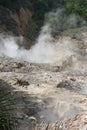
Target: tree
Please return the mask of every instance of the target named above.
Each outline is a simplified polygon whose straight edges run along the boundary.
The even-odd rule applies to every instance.
[[[68,0],[67,1],[65,6],[66,8],[66,13],[71,14],[69,13],[73,13],[80,16],[81,17],[87,20],[87,0],[82,1],[84,0],[70,0],[72,1]]]

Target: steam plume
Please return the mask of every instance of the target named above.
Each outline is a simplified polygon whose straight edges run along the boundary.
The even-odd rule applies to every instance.
[[[64,9],[63,8],[61,9],[62,8],[55,10],[57,11],[47,13],[45,17],[45,22],[48,23],[49,23],[51,29],[51,33],[55,35],[57,35],[61,33],[63,31],[71,28],[75,28],[87,25],[86,21],[81,18],[80,17],[75,15],[75,14],[68,15],[66,14]]]
[[[51,44],[51,39],[52,39],[51,37],[50,30],[48,25],[45,25],[42,29],[42,30],[39,37],[38,36],[37,43],[29,50],[27,50],[23,48],[20,48],[17,43],[17,39],[14,37],[10,36],[4,37],[2,34],[0,37],[0,48],[1,52],[0,50],[1,55],[5,55],[9,57],[20,59],[22,60],[22,59],[26,61],[38,63],[52,63],[55,61],[51,59],[55,57],[54,56],[55,49],[53,44]],[[20,38],[19,36],[19,40],[21,40]]]
[[[80,45],[76,43],[72,43],[74,42],[71,38],[67,37],[61,37],[57,39],[55,39],[52,37],[52,33],[57,32],[55,31],[60,31],[62,27],[62,31],[63,29],[67,29],[67,25],[66,27],[65,24],[70,26],[68,27],[76,27],[78,22],[77,18],[75,16],[71,17],[70,15],[68,19],[65,14],[63,19],[63,10],[57,10],[56,12],[48,13],[46,22],[45,26],[42,27],[40,34],[37,40],[35,45],[29,50],[24,49],[26,48],[20,47],[17,43],[17,39],[19,39],[22,44],[22,42],[23,38],[21,37],[17,38],[12,36],[8,36],[0,35],[0,55],[5,55],[9,57],[16,58],[20,60],[24,60],[29,62],[38,63],[56,63],[61,66],[69,66],[73,65],[79,67],[77,66],[81,66],[81,59],[84,59],[84,57],[81,52],[82,51],[84,51],[86,54],[85,50],[81,50],[79,46]],[[83,24],[82,22],[79,24]],[[60,21],[63,20],[62,22]],[[66,24],[65,22],[66,20]]]

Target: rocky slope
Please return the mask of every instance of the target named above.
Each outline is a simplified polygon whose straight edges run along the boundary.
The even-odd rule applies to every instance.
[[[29,0],[21,1],[17,0],[19,1],[12,1],[8,0],[10,1],[0,1],[0,33],[8,34],[18,36],[24,36],[25,40],[25,42],[26,42],[24,46],[26,47],[24,48],[30,48],[30,47],[32,44],[34,40],[31,41],[31,38],[28,37],[27,34],[29,26],[31,27],[30,22],[31,24],[33,12],[32,7],[32,5],[30,1]],[[31,28],[30,30],[32,30]]]
[[[26,62],[19,61],[4,57],[0,57],[0,89],[4,88],[6,93],[6,91],[10,91],[12,96],[15,98],[15,107],[13,111],[14,111],[15,115],[18,119],[17,126],[18,130],[47,130],[55,130],[53,129],[62,130],[86,130],[87,126],[87,71],[86,69],[80,70],[65,70],[59,70],[57,65],[45,64],[34,64]]]
[[[87,40],[87,35],[86,31],[82,33],[81,32],[82,38],[81,40],[72,39],[69,37],[61,37],[57,39],[49,38],[47,34],[45,35],[46,37],[45,42],[49,44],[49,40],[51,45],[55,50],[53,54],[54,55],[49,55],[49,46],[47,52],[45,48],[45,54],[41,52],[41,56],[36,59],[37,63],[32,63],[28,60],[26,61],[25,62],[26,58],[21,59],[21,57],[17,58],[17,56],[13,59],[5,56],[7,54],[5,53],[4,53],[4,57],[0,52],[0,90],[6,92],[4,93],[10,92],[11,97],[13,97],[14,101],[14,103],[12,111],[14,115],[17,120],[16,125],[18,130],[56,130],[86,130],[87,128],[87,45],[86,38]],[[55,61],[57,62],[47,62],[49,63],[42,62],[45,64],[38,63],[38,58],[49,59],[50,57],[51,56],[51,60]],[[39,43],[35,46],[38,48]],[[30,53],[27,53],[26,57],[30,57],[27,55]],[[12,39],[8,40],[6,40],[10,42]],[[39,48],[43,50],[42,46]],[[2,40],[2,35],[1,37],[1,41],[4,41]],[[7,45],[7,41],[5,45]],[[32,51],[32,47],[30,51]],[[18,51],[19,55],[20,51]],[[8,50],[3,50],[6,51]],[[26,50],[21,50],[24,51]],[[34,53],[37,54],[39,53]]]
[[[54,53],[50,59],[57,62],[53,64],[47,63],[49,64],[41,64],[41,58],[39,63],[38,63],[36,58],[32,62],[36,61],[37,63],[32,63],[28,62],[29,56],[28,57],[26,62],[25,59],[20,60],[21,54],[18,59],[14,59],[4,56],[0,55],[0,90],[3,94],[9,92],[10,96],[14,98],[14,103],[12,111],[17,121],[15,124],[18,130],[76,130],[87,130],[87,28],[85,25],[84,28],[69,29],[61,33],[61,37],[57,36],[51,37],[51,35],[44,31],[43,33],[46,38],[48,34],[48,38],[44,39],[42,36],[41,39],[47,43],[43,44],[41,49],[42,51],[42,58],[45,59],[48,53],[46,52],[50,49],[45,50],[46,54],[45,57],[43,51],[44,46],[48,43],[47,47],[52,49]],[[2,39],[5,39],[6,34],[15,35],[19,36],[20,35],[24,36],[24,48],[30,48],[32,43],[31,38],[33,31],[32,27],[37,26],[32,22],[33,14],[32,1],[27,0],[23,0],[19,1],[20,0],[10,1],[8,5],[4,0],[0,4],[0,33],[1,33],[0,37],[1,47],[6,45]],[[31,39],[27,38],[28,29],[30,29]],[[18,52],[17,54],[21,53],[19,46],[17,46]],[[12,40],[7,39],[8,43]],[[38,50],[39,46],[37,44],[36,47]],[[19,37],[19,45],[21,41]],[[51,43],[51,47],[49,47],[49,43]],[[8,44],[6,49],[9,49]],[[32,47],[30,52],[33,52]],[[37,50],[34,50],[36,55]],[[68,38],[63,36],[70,36]],[[14,40],[15,39],[18,41],[15,36]],[[48,54],[48,59],[50,56]],[[12,42],[15,43],[15,40]]]
[[[26,37],[26,41],[28,45],[27,47],[30,48],[30,45],[32,45],[36,39],[42,26],[43,26],[44,22],[48,24],[49,23],[52,27],[51,32],[54,37],[60,35],[70,35],[70,31],[71,33],[71,37],[76,37],[80,39],[80,34],[77,34],[80,30],[77,29],[83,26],[87,26],[86,21],[81,18],[78,17],[74,18],[72,14],[67,15],[67,9],[65,12],[64,9],[60,9],[63,11],[58,11],[57,7],[58,9],[62,8],[62,6],[64,6],[65,10],[68,3],[68,1],[65,2],[64,0],[60,1],[54,0],[56,1],[48,0],[49,1],[39,0],[35,1],[35,0],[15,0],[1,0],[0,3],[0,33],[10,34],[13,35],[20,36],[20,35],[24,36],[25,39]],[[84,11],[86,7],[86,2],[83,2],[84,7]],[[57,11],[53,11],[52,13],[52,10],[56,10]],[[76,30],[73,30],[73,28],[75,29],[76,27]],[[77,11],[80,13],[81,9],[80,11]],[[51,11],[51,13],[47,13],[50,12]],[[83,12],[82,10],[81,14]],[[71,16],[71,19],[68,18],[70,18]],[[80,2],[76,2],[78,3]],[[76,4],[78,5],[80,4]],[[66,15],[65,13],[66,11]],[[76,14],[78,14],[77,12]],[[46,13],[46,17],[45,15]]]
[[[31,4],[30,2],[26,0],[27,1],[22,2],[24,1],[19,2],[19,1],[14,2],[13,0],[13,2],[9,1],[6,3],[4,1],[2,2],[1,0],[0,5],[0,28],[1,32],[3,29],[5,32],[9,32],[7,31],[14,33],[12,34],[21,35],[25,35],[28,25],[32,18],[32,12],[30,7],[29,9],[30,4]]]

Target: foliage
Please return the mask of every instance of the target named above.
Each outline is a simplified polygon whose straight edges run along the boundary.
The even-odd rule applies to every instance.
[[[16,130],[16,125],[15,124],[16,120],[11,112],[12,111],[14,102],[12,97],[11,97],[10,93],[8,93],[2,94],[2,91],[0,91],[0,130],[14,130],[12,129]]]
[[[84,0],[54,0],[56,1],[50,0],[35,0],[37,1],[33,1],[34,11],[35,11],[34,16],[35,21],[37,19],[38,20],[42,19],[43,21],[44,15],[44,14],[51,10],[52,12],[52,9],[60,7],[64,7],[66,11],[67,14],[73,14],[71,13],[78,15],[83,18],[87,19],[87,0],[82,1]]]
[[[54,0],[56,1],[50,0],[0,0],[0,5],[2,5],[10,9],[18,11],[20,11],[18,10],[22,7],[29,8],[30,10],[32,9],[34,13],[34,19],[37,20],[41,18],[42,20],[43,18],[44,14],[49,11],[53,9],[53,8],[64,7],[66,8],[66,13],[74,13],[81,16],[82,17],[87,19],[87,0]]]
[[[46,13],[52,11],[52,10],[56,10],[58,8],[64,8],[64,10],[61,16],[58,17],[59,16],[55,16],[59,18],[58,19],[58,20],[55,21],[54,19],[53,22],[51,18],[51,23],[55,23],[52,25],[57,25],[55,24],[59,25],[55,27],[57,28],[53,28],[55,29],[54,32],[55,32],[56,29],[56,32],[58,33],[68,28],[68,27],[72,28],[74,27],[72,26],[73,25],[69,25],[68,21],[67,23],[67,18],[73,15],[74,17],[76,14],[76,19],[78,19],[76,23],[76,25],[77,26],[74,26],[75,27],[77,27],[81,25],[82,23],[81,19],[83,19],[87,20],[87,0],[82,1],[84,0],[54,0],[56,1],[50,0],[33,0],[32,3],[34,11],[33,18],[33,23],[37,26],[37,30],[36,32],[36,28],[35,31],[36,33],[33,34],[38,34],[38,33],[38,31],[39,31],[41,26],[43,25],[44,17]],[[74,25],[75,25],[75,24],[72,24]]]
[[[65,10],[65,13],[68,17],[70,14],[74,14],[79,17],[83,19],[87,20],[87,0],[0,0],[0,5],[4,5],[3,6],[10,9],[14,12],[19,12],[19,11],[21,7],[26,8],[27,8],[32,11],[32,22],[29,22],[29,26],[30,25],[27,30],[28,33],[26,35],[28,36],[29,34],[29,38],[34,39],[37,35],[41,27],[44,23],[44,18],[46,17],[44,17],[46,13],[57,9],[58,8],[62,8],[62,6]],[[31,29],[31,30],[28,29],[32,28]],[[15,28],[14,31],[15,33]]]
[[[21,7],[25,8],[29,8],[29,10],[32,10],[32,5],[30,1],[31,0],[0,0],[0,5],[2,5],[7,8],[8,8],[14,12],[17,11],[15,12],[19,12],[19,11]]]
[[[87,0],[82,1],[84,0],[67,0],[66,3],[65,8],[66,6],[66,13],[70,13],[68,14],[72,13],[78,15],[83,18],[87,20]]]
[[[29,23],[26,34],[26,38],[27,37],[31,40],[35,40],[38,35],[38,33],[40,29],[40,28],[43,24],[42,20],[38,20],[40,21],[36,20],[38,21],[31,20]]]

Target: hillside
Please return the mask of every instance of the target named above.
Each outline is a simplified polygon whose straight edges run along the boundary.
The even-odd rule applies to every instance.
[[[37,37],[41,27],[44,23],[45,18],[45,14],[50,11],[54,11],[58,8],[64,8],[66,16],[69,16],[71,14],[75,14],[79,17],[84,19],[87,20],[87,1],[85,0],[84,1],[80,0],[74,0],[71,2],[68,0],[54,0],[56,1],[50,0],[16,0],[1,0],[0,3],[0,32],[7,32],[12,33],[16,35],[21,35],[28,38],[28,39],[33,40]],[[61,20],[60,22],[62,22]]]
[[[87,0],[0,0],[0,130],[87,130]]]

